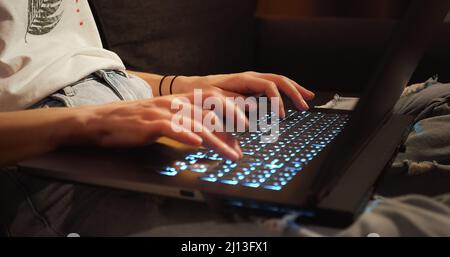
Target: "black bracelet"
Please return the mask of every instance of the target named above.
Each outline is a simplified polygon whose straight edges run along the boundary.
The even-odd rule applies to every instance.
[[[177,78],[180,76],[174,76],[174,77],[171,82],[170,85],[170,87],[169,90],[171,96],[173,94],[172,89],[174,82],[176,79]]]
[[[159,87],[159,95],[162,96],[163,96],[162,93],[162,87],[163,81],[169,76],[166,75],[165,77],[164,75],[160,82]]]

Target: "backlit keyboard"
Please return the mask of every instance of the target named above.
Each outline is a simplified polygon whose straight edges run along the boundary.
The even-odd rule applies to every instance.
[[[252,188],[260,188],[279,191],[285,186],[335,138],[342,130],[351,117],[347,114],[299,111],[289,110],[285,119],[271,119],[272,114],[267,114],[263,119],[259,120],[258,130],[254,132],[247,132],[239,135],[235,134],[239,141],[245,158],[236,163],[232,161],[223,159],[212,150],[205,150],[190,154],[183,159],[164,169],[159,173],[168,176],[175,176],[182,172],[194,172],[202,174],[199,179],[206,182],[235,186],[242,186]],[[262,131],[260,127],[261,121],[272,126],[278,125],[279,129],[271,133],[270,129]],[[262,136],[269,140],[262,142]]]

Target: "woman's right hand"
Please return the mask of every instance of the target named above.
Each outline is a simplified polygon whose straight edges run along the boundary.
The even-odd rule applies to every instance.
[[[201,121],[195,120],[193,113],[183,115],[182,119],[191,123],[191,128],[174,124],[173,119],[178,110],[171,110],[173,104],[178,105],[183,104],[183,108],[188,107],[194,112],[194,110],[201,112],[203,118],[208,116],[223,125],[223,120],[234,119],[239,122],[244,122],[248,127],[248,121],[243,111],[233,103],[215,91],[203,92],[203,97],[216,97],[223,105],[224,113],[233,113],[234,117],[219,118],[217,114],[210,110],[205,110],[200,106],[194,105],[194,94],[160,97],[144,100],[129,102],[120,102],[99,106],[92,106],[79,108],[82,117],[83,131],[79,141],[87,140],[96,145],[104,147],[130,147],[146,145],[155,141],[161,137],[167,137],[188,145],[198,146],[202,145],[215,151],[228,159],[236,161],[243,156],[238,142],[231,135],[224,132],[216,132],[205,126]],[[179,96],[190,101],[181,103]]]

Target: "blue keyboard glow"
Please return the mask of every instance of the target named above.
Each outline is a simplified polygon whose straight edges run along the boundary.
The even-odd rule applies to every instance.
[[[242,186],[252,188],[261,188],[278,191],[284,187],[334,139],[342,130],[351,116],[344,114],[311,112],[288,110],[286,119],[280,120],[271,120],[271,113],[258,122],[267,122],[273,126],[280,126],[275,135],[277,140],[272,142],[269,132],[265,133],[260,130],[236,135],[239,141],[245,157],[237,163],[222,159],[218,154],[211,150],[205,150],[190,154],[183,159],[164,169],[159,173],[168,176],[175,176],[182,172],[193,172],[203,174],[199,177],[202,181],[232,186]],[[270,140],[262,142],[262,135]]]

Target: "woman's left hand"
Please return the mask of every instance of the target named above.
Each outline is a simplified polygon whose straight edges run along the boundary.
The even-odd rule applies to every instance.
[[[284,104],[280,95],[280,91],[284,93],[291,98],[296,107],[303,110],[310,109],[305,100],[310,100],[314,98],[315,94],[301,86],[294,81],[284,76],[273,74],[249,72],[224,75],[213,75],[201,77],[186,77],[182,76],[177,78],[173,85],[173,94],[191,93],[195,89],[200,89],[208,91],[215,91],[228,97],[246,96],[253,95],[263,94],[270,98],[274,97],[279,98],[280,108],[280,114],[283,118],[285,114]]]

